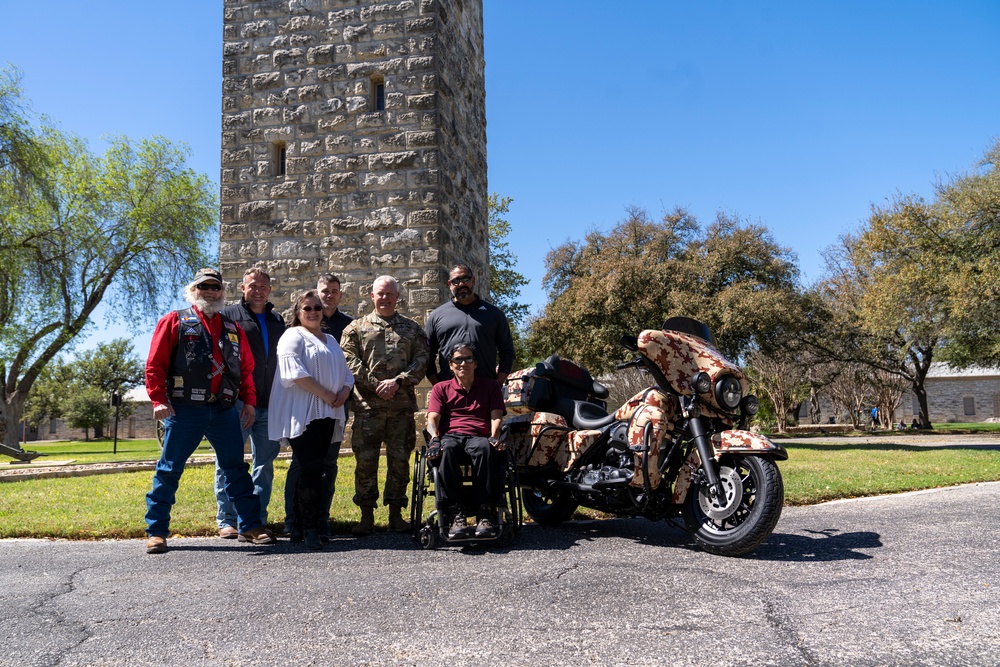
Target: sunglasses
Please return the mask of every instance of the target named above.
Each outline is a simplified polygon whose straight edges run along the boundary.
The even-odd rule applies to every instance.
[[[320,306],[304,306],[300,308],[300,311],[305,312],[309,312],[322,311],[324,307]]]
[[[223,288],[220,284],[214,283],[210,284],[206,284],[202,283],[197,285],[196,288],[201,291],[219,291]]]
[[[472,276],[466,275],[462,276],[458,276],[448,281],[452,285],[458,285],[466,283],[470,283],[472,280]]]
[[[470,356],[466,356],[462,357],[455,357],[450,359],[450,363],[456,365],[461,365],[475,362],[474,361],[474,357]]]

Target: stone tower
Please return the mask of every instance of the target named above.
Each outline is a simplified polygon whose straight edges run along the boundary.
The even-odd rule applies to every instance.
[[[485,103],[482,0],[405,0],[375,3],[362,0],[224,0],[224,25],[220,266],[227,281],[239,282],[247,266],[266,266],[274,284],[272,300],[281,310],[289,305],[292,294],[314,287],[320,273],[339,275],[346,295],[341,307],[354,314],[372,309],[367,297],[372,280],[383,273],[395,276],[401,285],[400,310],[422,321],[426,313],[447,299],[447,269],[457,261],[471,265],[485,290],[488,281]]]

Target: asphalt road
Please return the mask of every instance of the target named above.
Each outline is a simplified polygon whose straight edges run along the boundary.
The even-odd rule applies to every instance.
[[[786,509],[773,536],[749,559],[715,557],[697,549],[682,531],[662,523],[621,519],[567,524],[555,530],[528,526],[510,550],[417,549],[408,535],[377,534],[362,540],[341,536],[322,553],[308,553],[283,541],[277,546],[257,547],[215,539],[174,539],[167,555],[146,555],[141,541],[59,542],[40,540],[2,540],[0,664],[21,667],[36,665],[831,665],[1000,665],[999,482]]]

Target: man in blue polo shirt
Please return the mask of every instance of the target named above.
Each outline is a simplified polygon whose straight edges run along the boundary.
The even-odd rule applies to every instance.
[[[440,458],[437,494],[441,511],[452,517],[449,538],[469,536],[470,532],[461,502],[462,465],[471,464],[473,481],[472,501],[477,508],[477,524],[474,530],[475,537],[492,537],[496,535],[496,508],[503,489],[503,443],[498,439],[504,407],[500,386],[496,380],[476,374],[476,353],[474,344],[460,343],[453,346],[446,358],[454,377],[434,385],[428,400],[427,429],[431,437],[427,458]]]

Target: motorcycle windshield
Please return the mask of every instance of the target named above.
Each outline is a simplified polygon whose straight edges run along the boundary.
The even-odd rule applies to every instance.
[[[673,331],[698,337],[715,346],[714,339],[708,326],[690,317],[678,316],[676,317],[671,317],[665,320],[661,328],[664,331]]]

